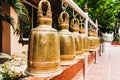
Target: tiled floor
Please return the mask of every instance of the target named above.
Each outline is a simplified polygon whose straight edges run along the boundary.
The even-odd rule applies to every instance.
[[[102,53],[102,55],[98,57],[98,59],[99,63],[97,64],[93,64],[91,68],[88,70],[87,79],[90,80],[120,80],[120,46],[115,46],[111,45],[108,43],[106,43],[105,46],[105,51],[106,52]]]

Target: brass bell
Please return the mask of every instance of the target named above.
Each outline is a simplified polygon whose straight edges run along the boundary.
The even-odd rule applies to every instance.
[[[94,37],[94,33],[93,28],[89,28],[88,33],[89,38],[88,36],[89,40],[89,49],[91,50],[95,49],[96,45],[96,38]]]
[[[85,53],[88,52],[89,52],[89,41],[88,37],[85,36],[83,39],[83,49]]]
[[[83,46],[82,43],[83,45],[83,41],[81,35],[79,33],[79,21],[74,15],[74,17],[71,21],[70,27],[71,27],[73,32],[72,32],[74,37],[75,43],[75,49],[76,57],[77,59],[81,58],[81,57],[83,53],[83,48],[82,50]]]
[[[83,22],[81,21],[79,28],[80,28],[80,35],[82,36],[83,40],[83,52],[85,53],[89,52],[89,40],[87,36],[85,35],[85,31]]]
[[[59,16],[58,21],[59,25],[61,28],[62,29],[58,32],[60,40],[60,53],[61,55],[60,54],[61,58],[61,64],[64,65],[70,65],[76,63],[75,56],[75,43],[74,38],[72,34],[68,29],[69,29],[69,14],[65,11],[61,12],[61,14]]]
[[[94,36],[96,40],[96,44],[95,47],[98,48],[100,43],[99,44],[99,40],[97,32],[94,30]]]
[[[26,74],[31,75],[37,77],[48,77],[57,75],[61,73],[62,71],[60,61],[60,52],[59,37],[57,33],[57,30],[56,30],[51,27],[52,23],[52,15],[50,3],[46,0],[42,0],[39,2],[38,9],[38,26],[36,28],[32,29],[30,36],[29,41],[28,55],[27,68],[25,72]],[[43,14],[44,10],[43,7],[46,6],[47,6],[47,10],[45,14]]]

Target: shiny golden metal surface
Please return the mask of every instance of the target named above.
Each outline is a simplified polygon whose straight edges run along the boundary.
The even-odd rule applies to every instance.
[[[28,57],[27,67],[26,72],[27,74],[39,77],[46,77],[51,76],[52,73],[57,73],[57,74],[61,72],[60,63],[60,51],[59,38],[56,30],[51,27],[52,23],[52,15],[50,3],[46,0],[42,0],[39,2],[38,9],[38,26],[36,28],[32,29],[29,40]],[[47,6],[47,10],[45,14],[44,13],[44,9],[41,7],[46,6]]]
[[[98,48],[100,44],[99,42],[100,42],[98,37],[98,33],[94,30],[94,36],[96,40],[96,48]]]
[[[83,43],[83,52],[85,52],[85,53],[89,51],[89,40],[87,36],[85,36],[85,30],[83,22],[81,21],[79,26],[80,32],[81,37],[82,35]]]
[[[68,63],[62,65],[68,65],[72,63],[75,59],[75,43],[74,38],[71,32],[69,32],[68,28],[69,30],[69,14],[65,11],[64,11],[62,12],[61,13],[58,20],[59,25],[61,28],[61,30],[57,33],[59,33],[60,43],[60,51],[62,64],[64,61],[68,61]]]
[[[83,53],[83,41],[81,35],[79,33],[79,20],[75,17],[71,20],[70,27],[71,27],[73,32],[72,32],[74,37],[75,43],[75,50],[76,56],[81,56]]]
[[[88,34],[89,38],[88,36],[89,40],[89,49],[95,49],[96,47],[96,38],[94,37],[94,33],[93,28],[89,28]]]
[[[83,39],[83,51],[85,52],[89,52],[89,40],[87,36],[86,35]]]

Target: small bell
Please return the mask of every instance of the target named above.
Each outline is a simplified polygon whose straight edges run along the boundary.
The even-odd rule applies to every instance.
[[[98,35],[96,31],[94,29],[94,36],[96,41],[95,48],[98,48],[100,44],[99,41]]]
[[[89,40],[87,36],[85,35],[85,31],[83,22],[81,21],[79,28],[80,26],[80,35],[82,36],[83,40],[83,52],[85,53],[89,52]]]
[[[75,43],[74,38],[72,34],[68,29],[69,29],[69,14],[65,11],[61,12],[61,13],[58,20],[59,25],[61,28],[61,30],[57,33],[59,33],[60,43],[60,52],[61,56],[60,54],[61,58],[61,64],[64,65],[70,65],[76,63],[75,56],[76,56],[75,53]]]
[[[42,0],[39,2],[38,9],[38,26],[36,28],[32,29],[30,36],[29,41],[28,55],[27,68],[25,72],[26,74],[31,75],[37,77],[48,77],[57,75],[61,73],[62,71],[60,61],[60,51],[59,38],[56,30],[51,27],[52,23],[52,15],[50,3],[46,0]],[[44,11],[43,8],[44,7],[47,6],[47,11],[43,14]]]
[[[75,43],[75,49],[76,57],[77,59],[81,58],[83,53],[83,48],[82,50],[83,46],[82,43],[83,45],[83,41],[81,35],[79,33],[79,21],[75,16],[71,21],[70,27],[71,27],[73,32],[72,32],[74,37]]]
[[[96,44],[96,40],[94,36],[93,28],[89,28],[88,34],[89,38],[88,36],[89,40],[89,49],[91,50],[95,49]]]

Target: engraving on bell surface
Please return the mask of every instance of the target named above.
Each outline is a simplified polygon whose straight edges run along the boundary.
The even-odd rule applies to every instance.
[[[69,37],[66,37],[64,43],[66,47],[69,47],[70,43],[71,42]]]
[[[40,43],[42,47],[46,45],[47,43],[47,39],[46,35],[42,35],[42,37],[40,41]]]

